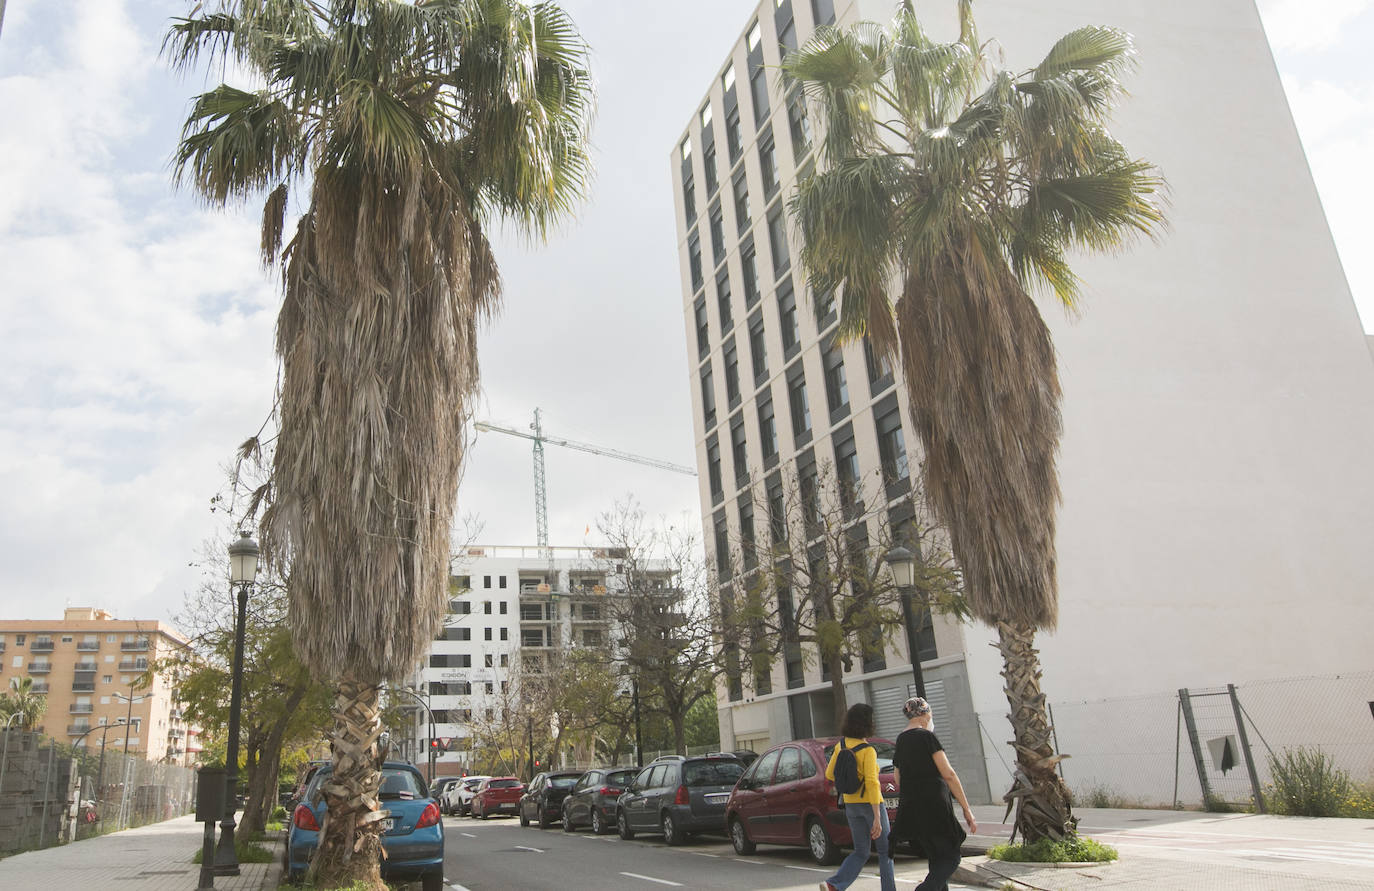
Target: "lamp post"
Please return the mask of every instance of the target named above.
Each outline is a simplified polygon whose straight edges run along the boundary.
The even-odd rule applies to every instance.
[[[99,804],[102,799],[101,790],[101,785],[103,781],[103,768],[105,748],[105,734],[113,727],[120,726],[119,722],[115,724],[96,725],[89,728],[79,735],[70,745],[74,748],[88,735],[95,730],[102,730],[100,757],[96,785],[97,815],[99,812]]]
[[[226,757],[226,790],[224,814],[221,823],[221,833],[215,856],[215,874],[236,876],[240,873],[234,841],[243,665],[244,642],[248,593],[255,581],[258,567],[259,547],[246,531],[241,531],[239,540],[229,546],[231,587],[237,587],[237,606],[231,684],[231,698]]]
[[[23,716],[23,711],[14,711],[5,722],[4,733],[3,753],[0,756],[0,789],[3,789],[3,780],[8,758],[8,747],[10,731],[10,726],[15,719]]]
[[[150,697],[150,694],[141,694],[136,696],[132,693],[134,688],[131,684],[129,695],[117,692],[113,694],[114,699],[128,702],[127,715],[122,724],[126,727],[124,755],[128,757],[132,722],[132,705],[137,702],[141,702]],[[110,726],[120,726],[116,724]]]
[[[918,649],[917,632],[915,627],[912,594],[915,572],[915,555],[908,549],[898,544],[884,555],[884,561],[888,564],[901,597],[901,607],[906,634],[906,638],[917,695],[926,699],[926,692]]]
[[[392,690],[405,694],[413,698],[426,711],[429,726],[428,757],[429,774],[428,782],[433,784],[436,770],[436,752],[434,744],[434,735],[435,723],[433,713],[428,703],[421,699],[420,695],[413,689],[409,687],[393,687]]]

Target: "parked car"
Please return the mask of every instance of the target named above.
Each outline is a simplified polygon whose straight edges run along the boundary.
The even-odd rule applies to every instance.
[[[536,822],[540,829],[547,829],[555,821],[561,818],[563,802],[583,772],[578,770],[542,772],[533,778],[520,799],[518,809],[521,826],[528,827],[531,822]]]
[[[617,827],[621,837],[628,840],[641,832],[663,835],[667,844],[676,845],[683,843],[690,834],[701,832],[724,832],[726,827],[724,817],[731,790],[744,771],[743,765],[732,755],[707,756],[698,757],[668,756],[645,767],[618,801],[616,812]]]
[[[838,806],[833,783],[825,779],[825,770],[838,738],[796,740],[770,748],[744,772],[729,798],[725,816],[732,844],[739,855],[752,854],[760,843],[808,847],[817,864],[829,865],[839,861],[842,847],[852,847],[853,841],[843,809]],[[899,789],[892,769],[893,743],[883,738],[870,738],[878,759],[881,786],[890,820],[895,819]]]
[[[383,822],[381,874],[384,879],[421,880],[424,891],[443,891],[444,832],[438,802],[431,797],[421,774],[414,766],[403,762],[385,762],[382,768],[379,802],[390,814]],[[300,882],[319,843],[319,834],[327,806],[321,788],[332,774],[332,765],[325,765],[315,772],[300,804],[295,808],[288,831],[285,856],[288,881]]]
[[[472,799],[469,810],[469,816],[476,818],[487,819],[490,815],[502,813],[515,814],[519,808],[519,803],[525,788],[523,783],[516,777],[495,777],[482,781]]]
[[[714,752],[708,753],[708,755],[715,756],[732,755],[740,761],[743,766],[748,767],[759,757],[758,753],[751,750],[736,750],[732,752]]]
[[[292,813],[297,805],[303,801],[306,789],[318,770],[323,767],[332,763],[328,760],[312,760],[305,763],[298,771],[296,783],[292,792],[283,804],[288,813]]]
[[[604,834],[612,830],[616,821],[616,805],[621,795],[634,779],[639,769],[634,767],[622,768],[607,767],[590,769],[581,775],[563,802],[562,821],[564,830],[570,832],[579,826],[590,825],[595,834]]]
[[[471,801],[482,781],[491,778],[486,775],[464,777],[461,782],[452,786],[446,791],[443,803],[447,805],[449,813],[467,816],[470,809]]]
[[[445,803],[447,791],[455,785],[460,784],[463,778],[456,776],[445,776],[437,779],[431,787],[431,793],[433,798],[439,802],[441,813],[448,813]]]

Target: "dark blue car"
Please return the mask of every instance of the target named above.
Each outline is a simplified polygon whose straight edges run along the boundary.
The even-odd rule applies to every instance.
[[[422,776],[414,766],[403,762],[387,762],[383,765],[379,796],[380,806],[390,814],[383,824],[382,845],[387,855],[381,860],[381,876],[386,879],[421,879],[424,891],[440,891],[443,887],[444,834],[439,802],[431,797]],[[288,830],[286,855],[288,880],[298,882],[303,879],[318,844],[319,831],[325,815],[326,805],[321,788],[332,776],[332,764],[321,768],[309,783],[302,801],[295,810]]]

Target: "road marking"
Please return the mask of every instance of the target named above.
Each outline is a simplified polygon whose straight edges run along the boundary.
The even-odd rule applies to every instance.
[[[621,875],[664,885],[682,887],[682,883],[652,877],[629,872],[620,872]]]
[[[690,851],[691,852],[686,852],[697,856],[701,856],[715,858],[719,859],[722,855],[713,854],[704,852]]]
[[[460,836],[461,835],[468,838],[478,838],[475,834],[464,832],[460,832]]]
[[[1335,863],[1350,865],[1370,866],[1374,864],[1374,859],[1358,856],[1336,856],[1332,854],[1317,853],[1298,849],[1233,849],[1226,853],[1254,857],[1268,857],[1296,861]]]
[[[545,850],[527,846],[519,845],[515,845],[515,849],[528,851],[538,853],[545,853]]]
[[[805,866],[782,864],[787,868],[791,869],[823,873],[829,874],[830,870]]]

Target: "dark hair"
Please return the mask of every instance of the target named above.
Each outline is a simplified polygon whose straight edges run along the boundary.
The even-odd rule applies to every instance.
[[[859,703],[852,706],[847,710],[841,731],[842,735],[849,738],[864,739],[874,734],[874,711],[871,705],[864,703]]]

